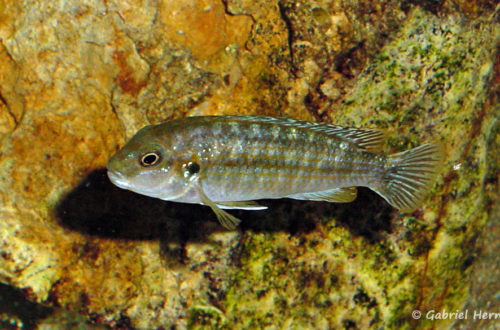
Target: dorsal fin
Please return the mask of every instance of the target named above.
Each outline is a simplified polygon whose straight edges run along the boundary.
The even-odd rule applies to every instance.
[[[359,148],[367,151],[374,152],[380,151],[382,149],[382,145],[385,137],[385,133],[379,130],[369,129],[345,128],[340,127],[336,126],[337,130],[331,134],[343,139],[354,144]]]
[[[373,152],[380,151],[385,135],[381,130],[373,129],[345,128],[340,126],[328,124],[320,124],[295,120],[290,118],[279,118],[264,116],[226,116],[228,119],[232,119],[240,121],[248,121],[256,123],[270,123],[285,126],[308,129],[330,135],[345,141],[351,143],[357,147],[364,150]]]

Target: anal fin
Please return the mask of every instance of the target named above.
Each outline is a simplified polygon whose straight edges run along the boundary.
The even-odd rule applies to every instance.
[[[233,209],[252,210],[264,210],[268,208],[269,207],[261,205],[254,201],[232,201],[228,202],[215,202],[218,207],[222,209]]]
[[[338,188],[329,190],[314,192],[297,194],[286,196],[288,198],[296,199],[301,200],[324,201],[330,202],[343,203],[351,202],[356,199],[357,195],[357,189],[354,187],[348,187],[346,188]]]

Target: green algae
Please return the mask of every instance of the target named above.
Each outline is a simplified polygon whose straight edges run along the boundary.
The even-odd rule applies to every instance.
[[[445,146],[447,159],[441,179],[432,191],[424,209],[411,215],[393,214],[391,221],[395,224],[395,230],[376,242],[354,235],[339,224],[337,219],[320,218],[314,231],[294,236],[280,232],[264,233],[244,232],[240,265],[226,294],[225,311],[232,324],[244,327],[314,327],[318,328],[383,327],[423,328],[449,325],[451,320],[416,320],[411,316],[412,310],[458,310],[465,303],[468,290],[468,271],[474,251],[474,240],[489,218],[488,200],[482,182],[496,170],[490,163],[494,110],[484,104],[489,96],[494,56],[492,46],[498,39],[498,27],[485,19],[469,24],[456,15],[441,19],[418,8],[410,13],[408,20],[395,39],[383,48],[372,64],[363,73],[341,109],[335,113],[335,123],[392,128],[387,144],[391,151],[404,149],[421,144],[423,139],[441,140]],[[477,147],[468,149],[470,143]]]
[[[227,324],[224,316],[222,312],[216,308],[210,305],[206,305],[202,306],[198,305],[191,308],[189,311],[188,327],[191,329],[201,329],[205,328],[216,329],[223,329]]]

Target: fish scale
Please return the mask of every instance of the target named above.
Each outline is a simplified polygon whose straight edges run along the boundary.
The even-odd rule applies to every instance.
[[[393,206],[403,211],[409,211],[418,207],[437,175],[442,159],[440,144],[430,143],[399,153],[388,155],[381,153],[382,132],[368,129],[344,128],[339,126],[309,123],[290,119],[254,116],[202,116],[183,118],[141,129],[129,142],[110,159],[107,166],[109,179],[119,187],[164,200],[208,205],[215,212],[221,224],[228,228],[234,228],[240,220],[221,209],[234,208],[257,210],[267,208],[254,203],[253,199],[282,198],[336,202],[348,202],[356,198],[356,186],[366,186],[375,191]]]
[[[278,126],[274,123],[264,122],[260,123],[241,121],[236,117],[214,135],[209,125],[202,127],[200,134],[207,140],[219,140],[220,144],[208,163],[201,166],[205,171],[206,180],[204,184],[210,192],[208,196],[216,200],[234,200],[281,197],[285,194],[326,190],[334,185],[338,187],[370,184],[369,180],[378,173],[373,166],[375,156],[361,151],[343,140],[334,141],[325,132],[287,126]],[[337,155],[340,161],[328,162],[332,155]],[[359,162],[354,167],[354,162],[359,158],[367,161],[363,163]],[[221,172],[219,166],[214,169],[212,164],[219,164],[225,169]],[[346,144],[346,150],[339,147],[340,143]],[[383,169],[383,161],[378,166]],[[295,155],[290,158],[287,154]],[[262,191],[263,186],[266,190]]]

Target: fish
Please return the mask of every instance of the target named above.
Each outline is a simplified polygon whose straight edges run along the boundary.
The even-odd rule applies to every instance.
[[[286,198],[301,200],[345,203],[353,201],[357,194],[357,187],[368,187],[377,193],[391,205],[402,212],[410,212],[418,208],[435,181],[440,169],[443,157],[442,146],[438,143],[426,143],[409,150],[392,154],[385,154],[382,150],[385,134],[379,129],[349,128],[327,124],[319,124],[291,119],[262,116],[197,116],[181,118],[142,128],[118,151],[108,160],[107,173],[112,183],[121,188],[152,197],[175,202],[201,204],[211,208],[222,226],[233,231],[241,221],[225,209],[263,210],[268,207],[259,204],[254,200]]]

